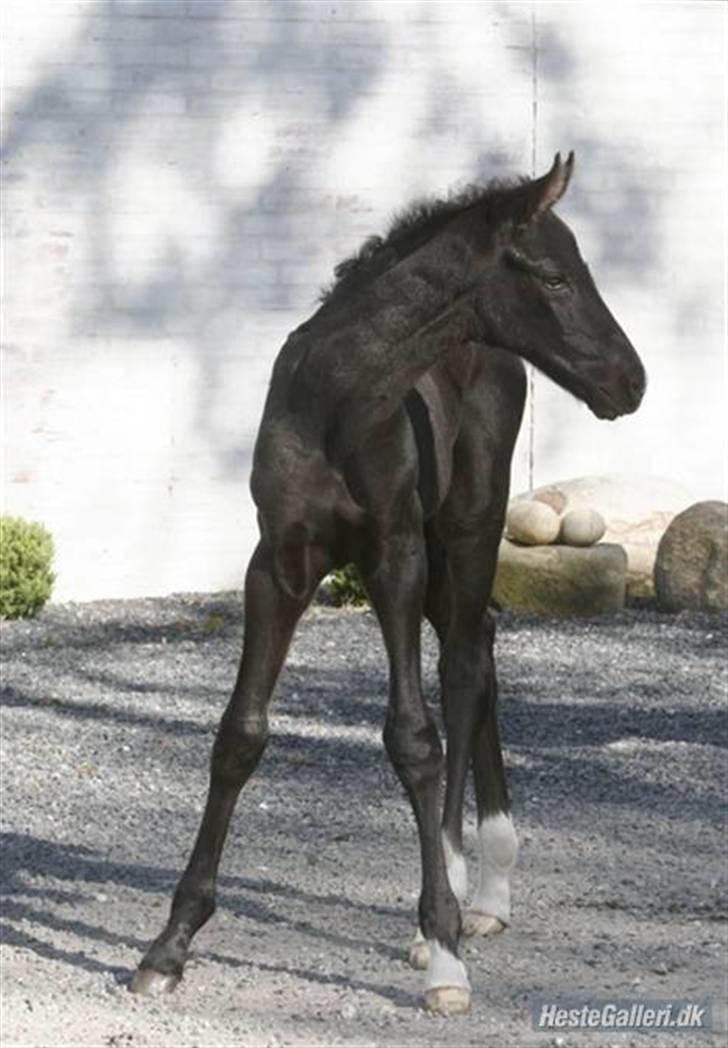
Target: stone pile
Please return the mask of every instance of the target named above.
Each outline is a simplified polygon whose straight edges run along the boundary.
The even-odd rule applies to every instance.
[[[719,546],[716,504],[699,504],[714,507],[702,511],[702,526],[708,529],[713,538],[695,539],[688,559],[693,565],[693,579],[687,582],[688,567],[681,568],[680,594],[674,592],[677,583],[666,579],[675,575],[686,541],[685,535],[694,529],[698,517],[690,517],[672,545],[667,540],[668,525],[693,502],[688,490],[664,478],[621,475],[607,475],[563,481],[514,498],[508,509],[505,534],[501,544],[493,597],[498,606],[530,614],[590,616],[620,611],[627,599],[655,597],[655,578],[659,579],[658,604],[662,607],[719,605],[726,585],[724,568],[708,571],[709,550]],[[655,566],[657,550],[665,535],[665,572]],[[698,604],[697,590],[703,593]],[[718,575],[724,584],[721,592]]]
[[[620,546],[608,544],[596,545],[605,533],[606,525],[600,513],[589,506],[572,503],[556,486],[535,492],[531,498],[514,500],[509,507],[506,522],[506,535],[501,544],[493,597],[500,606],[524,613],[558,616],[571,615],[592,616],[621,610],[625,602],[627,558]]]

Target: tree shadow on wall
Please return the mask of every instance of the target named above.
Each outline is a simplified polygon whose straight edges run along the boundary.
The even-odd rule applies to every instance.
[[[402,60],[387,22],[363,0],[350,0],[343,9],[296,0],[264,4],[195,0],[100,0],[84,7],[73,43],[57,72],[43,77],[10,112],[5,147],[7,163],[24,163],[51,171],[47,202],[82,217],[82,247],[72,272],[72,337],[124,338],[130,357],[149,350],[149,339],[168,338],[193,360],[198,375],[194,415],[199,437],[215,452],[223,474],[238,478],[249,455],[260,405],[245,401],[235,434],[218,419],[218,397],[230,382],[232,357],[242,360],[256,390],[263,390],[269,365],[287,326],[309,314],[351,227],[351,211],[374,215],[377,202],[353,195],[346,184],[327,192],[321,172],[364,101],[382,88],[387,71]],[[571,134],[566,123],[562,148],[576,148],[581,169],[607,168],[617,189],[603,197],[588,192],[577,177],[564,210],[597,231],[601,271],[640,274],[656,259],[659,215],[640,175],[638,156],[625,157],[595,137]],[[534,75],[558,89],[567,111],[584,74],[575,42],[511,4],[489,6],[482,20],[507,27],[506,38],[493,35],[493,46],[506,47],[513,76],[526,85]],[[488,141],[489,127],[478,128],[444,47],[423,80],[427,96],[419,110],[418,133],[424,141],[457,123],[470,147],[462,182],[512,171],[520,156],[512,142]],[[434,18],[433,7],[425,2],[409,16],[413,30]],[[152,230],[159,241],[151,258],[134,257],[135,243],[143,256]],[[142,170],[133,186],[123,185],[134,164]],[[561,440],[559,426],[548,426],[547,442]],[[370,130],[373,159],[382,129]],[[265,114],[273,114],[275,127],[266,126]]]
[[[357,98],[375,82],[387,58],[386,37],[381,23],[366,19],[363,3],[348,4],[349,27],[333,37],[308,3],[291,0],[270,5],[144,0],[135,4],[107,0],[85,7],[74,41],[57,72],[43,76],[10,112],[4,146],[5,164],[17,163],[16,180],[23,180],[20,163],[53,173],[43,206],[82,218],[82,242],[72,273],[71,335],[79,338],[124,338],[133,361],[136,341],[168,337],[191,351],[200,370],[195,420],[228,471],[239,472],[241,447],[222,446],[214,419],[216,390],[226,382],[224,355],[232,333],[255,325],[261,313],[285,316],[305,298],[312,303],[328,272],[312,265],[310,287],[302,287],[298,268],[304,226],[309,240],[318,164],[329,153]],[[223,166],[220,143],[246,126],[260,130],[263,140],[251,144],[265,159],[232,149],[241,164],[255,167],[258,178],[248,182]],[[350,202],[333,195],[322,201],[330,213],[321,217],[320,240],[330,239],[337,228],[337,213]],[[153,259],[129,257],[120,270],[117,255],[124,238],[143,255],[152,229],[160,233]],[[121,184],[131,156],[142,169],[138,199]],[[178,213],[165,220],[166,186],[190,209],[180,226]],[[345,63],[342,51],[366,42],[355,66]],[[276,128],[260,129],[260,113],[275,111]],[[253,338],[251,370],[265,353]],[[303,119],[311,130],[307,139],[300,134]],[[204,210],[212,220],[205,230]]]

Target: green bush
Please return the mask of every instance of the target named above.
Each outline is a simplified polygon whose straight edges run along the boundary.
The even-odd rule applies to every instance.
[[[334,605],[339,606],[347,605],[360,606],[367,603],[368,599],[357,570],[353,564],[349,564],[344,569],[339,569],[332,573],[327,582],[326,589],[328,597]]]
[[[42,525],[3,515],[0,519],[0,618],[6,619],[32,616],[38,613],[50,597],[55,577],[52,572],[53,544],[51,536]]]

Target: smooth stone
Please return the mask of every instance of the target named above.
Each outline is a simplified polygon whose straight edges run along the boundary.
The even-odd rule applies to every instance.
[[[660,476],[635,474],[607,474],[581,477],[549,484],[515,497],[516,501],[529,501],[546,495],[553,505],[554,491],[559,492],[566,498],[569,509],[587,505],[601,514],[606,524],[604,543],[618,543],[624,548],[628,559],[627,594],[629,598],[654,598],[654,565],[659,541],[673,518],[695,501],[695,497],[684,485]]]
[[[553,508],[545,503],[537,501],[526,501],[512,504],[508,510],[506,520],[506,530],[509,538],[524,545],[546,545],[555,541],[558,535],[560,526],[559,516]]]
[[[501,541],[492,599],[501,608],[521,613],[557,617],[569,616],[590,617],[618,612],[624,607],[626,590],[627,555],[620,545],[603,543],[589,548],[580,548],[561,545],[523,548],[505,539]]]
[[[694,504],[674,518],[662,537],[657,552],[654,570],[655,589],[658,607],[663,611],[676,612],[685,609],[708,611],[728,611],[728,503],[717,501],[705,501]]]
[[[567,545],[578,547],[588,547],[594,545],[604,536],[606,529],[605,521],[599,512],[591,508],[581,507],[567,511],[561,519],[559,541]]]

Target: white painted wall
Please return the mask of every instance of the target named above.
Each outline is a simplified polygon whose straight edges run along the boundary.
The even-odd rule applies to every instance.
[[[609,304],[644,356],[650,375],[650,393],[638,415],[613,424],[599,423],[564,393],[539,378],[536,389],[535,479],[538,484],[587,472],[652,471],[686,482],[702,497],[721,495],[726,397],[723,355],[723,238],[725,234],[725,6],[717,4],[519,4],[425,0],[355,2],[192,0],[89,0],[85,2],[7,0],[3,6],[4,510],[46,523],[57,542],[57,599],[144,595],[238,587],[257,534],[247,483],[251,450],[271,363],[287,332],[311,312],[334,264],[411,198],[482,177],[547,168],[556,149],[577,149],[578,173],[561,212],[572,225]],[[515,462],[514,489],[528,483],[523,440]]]

